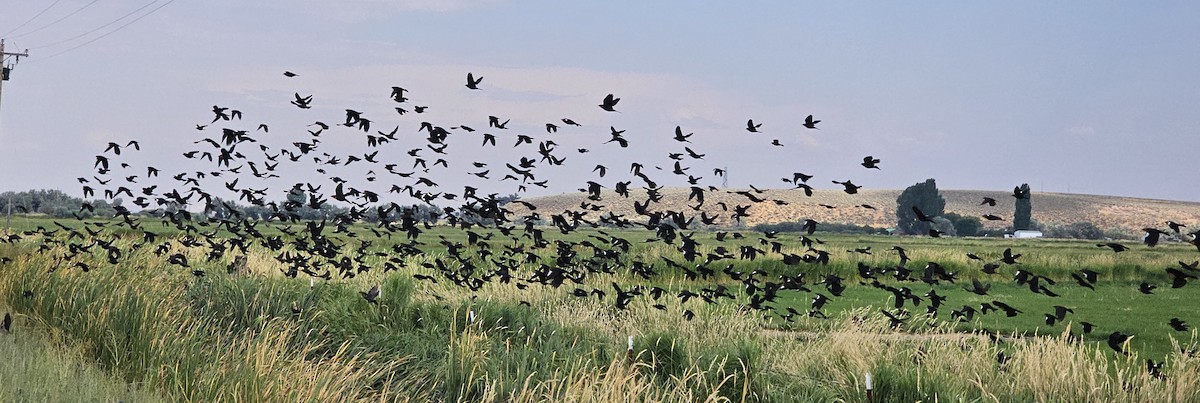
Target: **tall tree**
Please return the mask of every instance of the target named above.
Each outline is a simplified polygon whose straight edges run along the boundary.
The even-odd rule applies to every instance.
[[[932,217],[943,215],[946,201],[940,196],[934,179],[930,178],[923,182],[912,185],[904,190],[897,199],[897,230],[903,234],[927,234],[931,223],[919,220],[913,208],[915,205],[925,216]]]
[[[1031,213],[1032,209],[1031,204],[1031,193],[1029,185],[1026,183],[1019,186],[1016,192],[1014,192],[1014,196],[1021,196],[1016,198],[1013,222],[1014,230],[1028,230],[1033,228],[1032,225]]]

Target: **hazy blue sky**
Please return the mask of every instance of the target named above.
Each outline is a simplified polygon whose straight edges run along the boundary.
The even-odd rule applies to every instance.
[[[46,9],[44,14],[6,36],[9,50],[30,49],[4,86],[0,122],[0,191],[55,187],[80,195],[76,177],[90,176],[93,159],[110,140],[141,140],[140,163],[184,169],[178,153],[196,148],[194,124],[209,122],[214,103],[243,110],[248,130],[261,121],[272,126],[262,137],[282,144],[305,139],[304,125],[316,120],[340,122],[346,108],[365,110],[381,131],[399,124],[410,142],[392,153],[402,165],[403,150],[424,145],[415,127],[419,121],[484,128],[488,114],[511,118],[516,130],[561,143],[570,168],[550,174],[556,192],[571,191],[590,178],[595,163],[606,163],[612,171],[606,182],[627,177],[629,160],[668,168],[667,152],[683,152],[671,138],[676,124],[696,133],[694,149],[707,155],[693,170],[714,184],[711,167],[730,166],[730,186],[784,187],[778,178],[797,171],[818,175],[817,187],[836,188],[828,181],[849,179],[868,188],[902,188],[933,176],[941,188],[1005,190],[1025,181],[1037,190],[1200,201],[1197,161],[1200,135],[1200,2],[647,2],[303,0],[275,1],[59,0],[0,0],[0,35]],[[451,168],[461,176],[473,158],[501,161],[536,155],[533,149],[512,149],[511,129],[497,149],[478,149],[477,134],[458,133]],[[426,114],[397,116],[388,97],[392,85],[408,88],[413,103],[432,106]],[[323,138],[332,150],[363,153],[362,137],[349,129]],[[631,148],[604,147],[609,125],[627,130]],[[585,124],[548,136],[541,127],[564,116]],[[294,92],[314,95],[314,109],[303,112],[288,104]],[[602,111],[595,105],[609,92],[622,98],[617,115]],[[78,46],[164,4],[161,9],[104,38]],[[467,71],[483,76],[482,92],[463,88]],[[882,159],[881,171],[867,170],[857,164],[868,154]],[[140,13],[77,39],[56,43],[89,32],[147,5]],[[822,120],[819,132],[799,126],[808,113]],[[763,124],[759,135],[744,130],[747,118]],[[684,184],[664,173],[658,176],[668,185]],[[290,80],[280,74],[286,69],[301,75]],[[31,33],[77,10],[76,14]],[[768,145],[778,138],[786,147]]]

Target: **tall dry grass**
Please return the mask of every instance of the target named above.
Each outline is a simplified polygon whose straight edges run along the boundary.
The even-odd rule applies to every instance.
[[[362,366],[361,362],[375,354],[349,349],[349,342],[330,343],[312,332],[302,333],[296,323],[263,314],[250,321],[234,322],[198,315],[190,293],[204,284],[149,263],[151,256],[137,255],[119,266],[98,268],[84,273],[58,266],[56,262],[42,253],[21,255],[0,278],[0,293],[10,307],[77,342],[90,358],[129,381],[153,385],[164,394],[191,401],[310,401],[365,400],[375,383],[386,382],[392,368],[405,362],[401,356],[384,365]],[[33,296],[23,296],[25,291],[31,291]]]

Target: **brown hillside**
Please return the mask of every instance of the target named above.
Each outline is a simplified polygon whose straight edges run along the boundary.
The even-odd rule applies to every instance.
[[[731,193],[740,189],[706,192],[705,204],[695,214],[702,212],[721,216],[717,223],[728,225],[733,205],[754,204],[749,210],[750,217],[744,220],[746,225],[795,221],[811,218],[821,222],[890,227],[894,226],[896,203],[900,190],[861,190],[858,194],[850,195],[838,190],[816,190],[810,198],[798,190],[767,190],[755,196],[768,200],[755,204],[742,195]],[[1200,203],[1112,196],[1035,192],[1032,199],[1033,219],[1044,225],[1055,226],[1088,221],[1107,231],[1116,230],[1130,234],[1140,232],[1141,228],[1151,226],[1165,229],[1164,221],[1171,220],[1188,225],[1192,229],[1200,229]],[[940,190],[941,195],[946,201],[946,211],[978,217],[984,214],[992,214],[1003,217],[1005,221],[983,221],[987,228],[999,228],[1009,226],[1014,207],[1014,200],[1010,193],[1001,191],[957,190]],[[524,199],[538,208],[538,212],[545,216],[569,209],[579,210],[580,203],[588,201],[584,193],[575,193]],[[606,190],[601,201],[593,203],[604,206],[603,210],[630,217],[636,216],[632,204],[634,200],[644,201],[645,190],[631,190],[631,197],[627,199]],[[687,201],[688,188],[668,188],[662,190],[663,202],[650,206],[651,211],[688,210],[696,203]],[[984,196],[995,198],[999,203],[994,207],[979,205]],[[724,212],[718,204],[723,202],[731,209]],[[874,210],[862,207],[863,203],[872,206]]]

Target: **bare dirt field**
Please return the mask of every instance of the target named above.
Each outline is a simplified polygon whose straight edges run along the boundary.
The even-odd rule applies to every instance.
[[[706,192],[705,204],[699,208],[711,215],[719,215],[718,225],[731,225],[730,215],[735,205],[754,205],[749,210],[750,217],[743,219],[745,225],[797,221],[810,218],[820,222],[853,224],[887,228],[895,225],[896,197],[902,190],[862,190],[852,196],[839,190],[815,190],[810,198],[799,190],[764,190],[752,195],[767,200],[760,203],[753,203],[747,197],[734,193],[745,189],[726,189]],[[1098,195],[1035,192],[1032,199],[1033,217],[1040,224],[1054,226],[1083,222],[1089,222],[1106,231],[1114,230],[1125,233],[1140,233],[1143,227],[1165,228],[1165,221],[1170,220],[1184,224],[1200,226],[1200,202],[1174,201]],[[1004,221],[984,221],[985,228],[1002,228],[1009,225],[1014,209],[1014,199],[1009,192],[973,190],[941,190],[940,194],[946,201],[946,211],[976,217],[991,214],[1003,217]],[[524,199],[538,208],[538,212],[544,216],[570,209],[579,210],[582,202],[603,205],[605,210],[628,216],[635,215],[633,201],[645,201],[645,191],[637,188],[627,199],[609,191],[604,192],[601,201],[588,201],[584,192]],[[663,201],[650,207],[651,211],[690,210],[697,202],[687,200],[689,190],[685,188],[667,188],[662,190]],[[995,207],[980,204],[985,196],[998,201]],[[725,204],[729,211],[722,210],[721,203]]]

